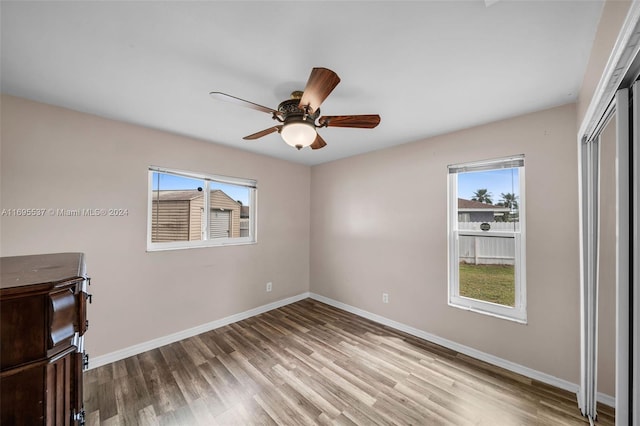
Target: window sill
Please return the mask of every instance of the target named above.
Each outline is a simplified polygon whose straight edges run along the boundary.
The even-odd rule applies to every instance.
[[[169,251],[176,250],[195,249],[202,248],[219,247],[232,246],[249,245],[253,245],[257,244],[257,240],[250,240],[236,241],[230,240],[228,241],[221,242],[202,244],[188,244],[190,245],[171,243],[167,244],[155,243],[148,243],[147,246],[146,252]]]
[[[516,312],[519,312],[513,308],[504,307],[500,305],[496,305],[491,303],[486,303],[488,309],[484,309],[480,306],[471,306],[467,304],[463,304],[457,303],[453,301],[449,301],[448,304],[450,306],[459,309],[489,316],[514,322],[525,325],[527,325],[526,312],[521,316],[513,316],[491,310],[490,311],[490,307],[494,305],[500,307],[501,310],[506,309],[512,309]],[[480,305],[485,303],[479,302]]]

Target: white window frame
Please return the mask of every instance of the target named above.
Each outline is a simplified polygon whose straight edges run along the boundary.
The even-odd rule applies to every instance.
[[[148,191],[147,240],[147,251],[152,251],[173,250],[206,247],[215,247],[233,245],[255,244],[257,240],[257,181],[252,179],[240,178],[193,172],[181,170],[164,168],[155,166],[150,166],[148,170]],[[169,174],[194,179],[203,180],[205,185],[203,189],[205,199],[204,202],[207,207],[209,203],[209,186],[211,182],[243,186],[249,189],[249,235],[245,237],[237,237],[206,239],[208,235],[208,215],[211,209],[205,208],[206,216],[206,229],[203,240],[191,241],[152,242],[153,198],[153,176],[154,172]]]
[[[448,262],[449,266],[448,283],[448,306],[527,324],[526,300],[525,223],[525,178],[524,155],[516,156],[448,166],[449,175],[448,184]],[[462,172],[492,170],[502,168],[519,168],[519,198],[518,203],[519,223],[520,231],[504,231],[496,230],[486,231],[458,230],[458,198],[457,175]],[[460,295],[459,286],[459,235],[509,237],[513,235],[515,246],[515,306],[513,307],[466,297]]]

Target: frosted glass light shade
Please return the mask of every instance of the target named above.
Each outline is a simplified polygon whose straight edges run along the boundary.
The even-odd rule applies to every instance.
[[[298,149],[311,145],[315,140],[317,135],[315,129],[311,124],[304,122],[295,122],[284,125],[281,131],[281,135],[284,141],[289,145],[297,148]]]

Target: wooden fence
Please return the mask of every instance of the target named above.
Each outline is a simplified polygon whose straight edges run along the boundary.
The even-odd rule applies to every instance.
[[[490,230],[493,231],[511,231],[520,232],[520,222],[489,222]],[[475,230],[480,231],[483,222],[458,222],[458,230]]]
[[[482,230],[479,222],[458,222],[458,228],[460,232],[458,242],[459,258],[460,262],[479,265],[484,264],[507,265],[515,265],[515,239],[513,234],[506,233],[503,235],[464,235],[464,230],[469,230],[478,231]],[[519,232],[519,223],[507,222],[490,222],[490,231],[514,231]]]

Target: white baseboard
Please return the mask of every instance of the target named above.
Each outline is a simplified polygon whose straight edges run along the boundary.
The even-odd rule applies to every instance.
[[[264,305],[236,314],[172,334],[138,344],[91,359],[89,366],[90,370],[150,350],[243,320],[304,299],[310,298],[398,330],[488,363],[539,381],[577,394],[579,385],[495,356],[424,331],[387,318],[323,296],[315,293],[306,292],[298,295]],[[598,392],[598,402],[615,408],[615,397],[604,394]]]
[[[141,343],[132,346],[90,359],[89,369],[96,368],[150,350],[215,329],[249,318],[310,297],[310,293],[306,292],[301,294],[257,307],[243,312],[226,317],[204,324],[175,333]]]
[[[527,367],[495,356],[458,343],[387,318],[361,309],[326,297],[315,293],[309,293],[311,298],[329,305],[335,307],[395,329],[453,350],[460,353],[533,379],[570,392],[577,394],[580,385],[571,382]],[[606,394],[598,393],[598,402],[613,407],[615,406],[615,398]]]
[[[597,394],[597,402],[601,403],[610,407],[616,408],[615,407],[615,397],[599,392]]]

